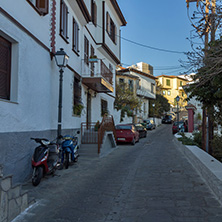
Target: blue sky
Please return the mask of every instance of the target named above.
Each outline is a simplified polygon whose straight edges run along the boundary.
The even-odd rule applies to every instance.
[[[186,38],[190,36],[190,32],[192,29],[187,13],[186,0],[118,0],[119,5],[127,22],[126,26],[122,28],[122,37],[141,44],[163,49],[182,52],[191,51],[190,44]],[[121,61],[124,66],[135,64],[138,62],[146,62],[154,67],[154,76],[165,74],[166,75],[177,75],[185,71],[180,65],[179,60],[186,60],[186,56],[184,54],[168,53],[150,49],[130,43],[122,39]],[[192,16],[192,9],[194,9],[196,5],[195,3],[190,3],[190,13]],[[168,69],[173,67],[176,69]]]

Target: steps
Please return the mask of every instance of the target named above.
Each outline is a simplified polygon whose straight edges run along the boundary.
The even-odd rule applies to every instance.
[[[80,157],[81,159],[85,157],[88,157],[86,158],[91,157],[89,158],[94,157],[99,157],[98,150],[98,144],[81,144],[78,152],[79,152]]]

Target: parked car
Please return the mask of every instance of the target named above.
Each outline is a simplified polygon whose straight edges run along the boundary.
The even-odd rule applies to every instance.
[[[166,123],[171,124],[174,122],[175,118],[174,116],[170,115],[165,115],[162,120],[162,123],[165,123],[168,124]]]
[[[153,120],[149,119],[143,121],[143,125],[145,126],[147,130],[151,130],[156,128],[156,125]]]
[[[120,124],[115,126],[116,130],[117,142],[120,143],[131,143],[133,145],[137,142],[139,141],[139,132],[138,132],[133,124]]]
[[[141,124],[135,124],[135,127],[136,129],[139,133],[139,137],[142,138],[146,137],[147,135],[147,131],[145,127]]]
[[[184,121],[178,121],[174,122],[174,123],[172,127],[172,133],[174,134],[180,131],[183,132],[187,132],[188,131],[188,127],[186,122]]]

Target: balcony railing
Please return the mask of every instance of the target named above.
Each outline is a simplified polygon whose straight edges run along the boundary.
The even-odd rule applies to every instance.
[[[82,77],[102,77],[112,85],[113,85],[113,74],[110,70],[101,59],[97,59],[96,63],[95,61],[91,62],[89,60],[88,65],[83,59],[82,62]]]

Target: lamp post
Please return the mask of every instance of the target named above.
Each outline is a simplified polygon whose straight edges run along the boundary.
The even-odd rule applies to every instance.
[[[155,124],[155,103],[152,104],[153,108],[153,120]]]
[[[175,99],[176,99],[177,105],[177,121],[179,121],[179,110],[178,105],[180,98],[178,95]]]
[[[63,49],[64,48],[60,48],[60,51],[58,51],[55,53],[55,57],[56,65],[60,68],[59,73],[60,71],[59,86],[59,97],[58,114],[58,121],[57,134],[57,138],[60,134],[61,135],[62,116],[62,90],[63,74],[64,70],[63,70],[66,66],[68,62],[69,57],[68,56]]]

